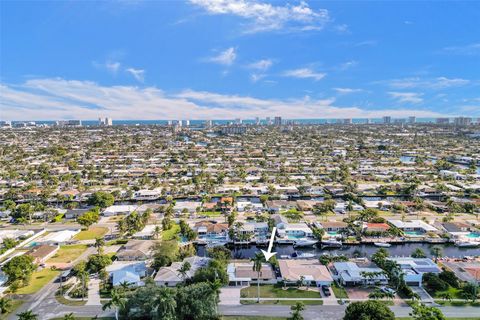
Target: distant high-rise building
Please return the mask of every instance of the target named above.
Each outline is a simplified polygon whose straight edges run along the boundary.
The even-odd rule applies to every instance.
[[[346,118],[348,119],[343,119],[343,123],[346,124],[352,124],[352,119],[350,118]]]
[[[436,118],[436,124],[449,124],[450,120],[449,118]]]
[[[260,124],[260,118],[259,117],[255,117],[255,124],[258,125]]]
[[[267,125],[271,125],[272,124],[271,119],[270,117],[266,117],[266,123]]]
[[[391,120],[392,120],[391,116],[384,116],[383,119],[383,123],[386,124],[391,124]]]
[[[106,117],[104,118],[99,118],[98,122],[99,124],[99,126],[112,126],[113,123],[112,118]]]
[[[0,127],[4,128],[8,128],[12,126],[11,123],[11,121],[0,121]]]
[[[282,117],[278,116],[277,115],[274,119],[274,125],[277,126],[281,126],[282,124]]]
[[[365,118],[365,123],[368,124],[372,123],[371,122],[371,121],[368,117],[366,120]]]
[[[210,128],[214,125],[213,124],[212,120],[206,120],[205,122],[205,126],[206,128]]]
[[[472,124],[472,118],[468,117],[456,117],[454,120],[454,124],[460,126],[467,126]]]
[[[224,134],[245,134],[247,129],[245,126],[240,126],[234,125],[236,126],[226,126],[221,128],[221,133]]]
[[[408,118],[408,122],[411,124],[416,123],[416,117],[415,116],[411,116]]]
[[[242,124],[242,119],[238,118],[236,118],[234,122],[237,126],[238,125]]]
[[[182,120],[181,122],[183,127],[187,127],[190,126],[190,120]]]

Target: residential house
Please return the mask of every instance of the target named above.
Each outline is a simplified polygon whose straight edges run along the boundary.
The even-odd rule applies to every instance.
[[[106,267],[106,271],[108,272],[111,283],[114,287],[122,284],[127,283],[131,286],[140,286],[144,284],[141,279],[147,276],[147,267],[145,261],[120,261],[116,260],[110,265]]]
[[[57,245],[52,245],[45,244],[41,245],[35,246],[26,253],[26,255],[30,256],[35,260],[33,260],[35,264],[42,264],[46,262],[46,261],[57,253],[60,247]]]
[[[407,285],[422,286],[422,282],[423,274],[428,273],[439,273],[442,271],[435,262],[428,258],[397,257],[390,257],[386,259],[396,262],[399,266],[404,274],[404,279]]]
[[[388,279],[384,272],[381,268],[369,266],[360,266],[354,262],[335,262],[331,268],[333,278],[343,285],[346,286],[364,285],[383,284],[388,284]]]
[[[229,285],[234,286],[247,286],[252,283],[256,283],[260,282],[262,284],[271,283],[276,283],[276,278],[275,273],[272,267],[269,263],[263,263],[261,268],[260,275],[255,271],[253,269],[253,262],[246,261],[244,262],[235,262],[228,264],[227,268],[227,272],[229,277]]]
[[[174,262],[169,266],[160,268],[156,274],[154,278],[155,283],[160,286],[164,286],[173,287],[192,277],[198,269],[202,268],[207,266],[211,258],[204,257],[194,256],[186,258],[181,262]],[[190,269],[183,276],[180,270],[185,262],[188,262],[190,265]]]
[[[116,255],[118,261],[143,261],[151,258],[153,241],[145,240],[130,240],[129,242],[122,246]]]
[[[283,280],[288,284],[295,284],[299,281],[303,280],[306,285],[314,285],[318,286],[325,285],[331,285],[333,279],[331,275],[326,266],[322,265],[316,260],[294,259],[289,260],[278,260],[280,273]]]

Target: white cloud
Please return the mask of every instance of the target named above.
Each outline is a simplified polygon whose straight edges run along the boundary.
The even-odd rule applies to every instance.
[[[308,3],[302,1],[297,5],[287,4],[283,6],[252,0],[190,0],[191,3],[203,8],[210,14],[219,15],[233,15],[244,19],[248,24],[245,32],[258,32],[287,29],[293,31],[321,30],[330,19],[328,10],[322,9],[314,10],[309,7]]]
[[[113,74],[117,74],[120,69],[121,65],[121,63],[116,61],[111,61],[109,60],[104,63],[99,63],[95,61],[92,62],[93,66],[99,69],[103,69],[108,71]]]
[[[298,69],[288,70],[283,73],[283,75],[287,77],[302,78],[310,78],[315,80],[316,81],[323,79],[326,75],[326,73],[322,73],[316,72],[309,68],[300,68]]]
[[[361,92],[365,91],[363,89],[347,88],[334,88],[335,91],[340,94],[348,94]]]
[[[480,55],[480,43],[473,43],[468,45],[460,46],[451,46],[443,48],[442,51],[443,53],[459,55]]]
[[[267,70],[272,66],[273,62],[271,59],[262,59],[248,65],[249,68],[262,71],[266,71]]]
[[[145,72],[143,69],[127,68],[125,71],[131,74],[136,80],[140,82],[144,82],[144,78]]]
[[[252,73],[250,76],[251,81],[255,83],[256,82],[257,82],[262,79],[266,77],[266,75],[261,73]]]
[[[277,115],[292,119],[301,118],[331,118],[380,117],[386,114],[396,117],[415,115],[419,117],[432,117],[441,115],[430,111],[398,109],[367,110],[354,106],[336,106],[334,98],[317,100],[306,97],[287,99],[261,99],[249,96],[222,94],[204,91],[186,90],[179,93],[166,93],[155,87],[115,86],[104,86],[88,81],[67,80],[60,78],[32,79],[20,85],[0,85],[1,92],[0,105],[2,112],[2,119],[19,120],[72,119],[97,119],[100,113],[118,119],[223,119],[262,117]]]
[[[236,49],[233,47],[229,47],[231,48],[226,49],[216,56],[209,58],[208,61],[219,64],[228,66],[232,64],[235,60],[237,56]]]
[[[422,93],[406,92],[388,92],[389,95],[396,100],[401,103],[410,103],[417,104],[423,102]]]
[[[353,67],[357,65],[358,63],[358,62],[354,60],[350,60],[350,61],[345,62],[340,65],[339,69],[343,71],[344,71]]]
[[[349,27],[347,24],[339,24],[341,25],[337,25],[334,27],[337,32],[342,33],[348,33],[350,32]]]
[[[385,81],[389,86],[400,89],[415,88],[438,89],[444,89],[452,87],[458,87],[468,85],[471,81],[465,79],[457,78],[435,77],[437,78],[424,79],[416,77],[412,77],[410,78],[396,79]]]

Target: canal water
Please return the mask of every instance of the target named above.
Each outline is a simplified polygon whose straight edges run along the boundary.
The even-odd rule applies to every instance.
[[[369,257],[380,248],[373,245],[367,244],[359,245],[345,245],[340,248],[323,248],[319,247],[303,248],[295,248],[291,245],[275,245],[271,252],[277,252],[277,257],[284,255],[292,255],[295,251],[298,253],[311,253],[320,256],[321,254],[344,255],[351,257]],[[406,243],[402,244],[394,244],[390,247],[385,249],[389,251],[391,256],[410,256],[413,251],[418,248],[422,249],[428,257],[431,257],[431,248],[435,246],[441,247],[443,252],[442,256],[452,258],[462,258],[465,256],[480,256],[480,248],[459,248],[451,244],[438,244],[416,243]],[[231,247],[232,253],[232,258],[239,259],[249,259],[262,249],[267,249],[264,247],[258,247],[253,244],[248,246],[241,246]],[[205,246],[197,246],[197,253],[200,257],[206,255],[206,250]]]

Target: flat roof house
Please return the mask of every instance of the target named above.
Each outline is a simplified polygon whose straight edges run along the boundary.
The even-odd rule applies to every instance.
[[[303,276],[305,284],[318,286],[325,285],[329,285],[334,281],[330,273],[326,267],[315,260],[296,259],[294,260],[278,260],[280,272],[283,279],[286,283],[297,283]]]
[[[397,257],[390,257],[389,260],[394,261],[398,264],[402,270],[404,274],[404,279],[407,285],[422,286],[422,279],[424,273],[439,273],[442,271],[435,262],[428,258]]]
[[[388,280],[385,274],[381,268],[368,266],[360,266],[356,263],[352,262],[335,262],[331,268],[334,279],[338,281],[345,286],[365,285],[376,284],[387,284]]]

